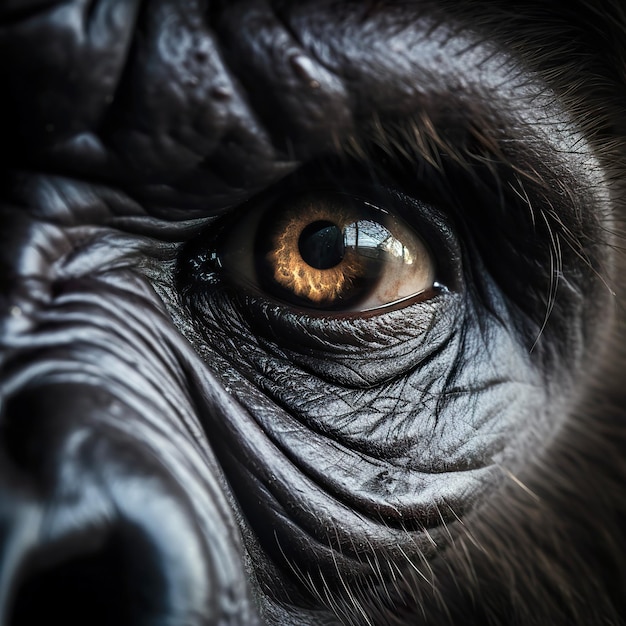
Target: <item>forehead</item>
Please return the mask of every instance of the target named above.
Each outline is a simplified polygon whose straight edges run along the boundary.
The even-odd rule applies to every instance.
[[[538,49],[542,30],[529,2],[516,6],[477,2],[470,21],[463,2],[305,2],[268,5],[219,3],[208,10],[181,2],[155,2],[140,10],[139,3],[102,4],[90,14],[77,5],[55,7],[27,16],[0,34],[0,61],[11,98],[4,102],[5,147],[12,160],[27,167],[132,188],[134,197],[160,217],[185,220],[223,209],[249,197],[318,155],[344,150],[351,141],[356,147],[377,128],[384,133],[396,120],[412,121],[413,143],[418,148],[434,144],[449,152],[470,128],[479,129],[485,141],[500,142],[522,139],[552,144],[552,154],[585,154],[578,133],[554,96],[559,87],[531,67],[532,54],[523,62],[511,58],[522,40],[538,40],[529,49]],[[506,13],[508,38],[498,37]],[[564,37],[573,26],[562,25]]]

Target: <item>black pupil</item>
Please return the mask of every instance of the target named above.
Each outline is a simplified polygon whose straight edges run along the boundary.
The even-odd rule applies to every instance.
[[[344,255],[344,239],[342,229],[330,221],[315,221],[304,228],[299,238],[298,245],[302,259],[311,267],[322,270],[331,268],[340,263]]]

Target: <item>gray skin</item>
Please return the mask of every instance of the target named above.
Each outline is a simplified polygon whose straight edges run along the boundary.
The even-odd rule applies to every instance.
[[[0,6],[0,279],[0,625],[201,626],[216,624],[606,625],[626,623],[624,407],[622,218],[626,209],[626,14],[620,0],[523,1],[238,1],[6,0]],[[395,216],[427,242],[440,286],[415,299],[370,311],[306,307],[263,283],[254,252],[268,239],[263,234],[293,205],[303,218],[330,193]]]

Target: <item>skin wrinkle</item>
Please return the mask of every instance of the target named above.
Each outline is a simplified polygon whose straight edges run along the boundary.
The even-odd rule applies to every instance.
[[[123,392],[118,395],[122,399],[121,402],[122,406],[129,408],[129,402],[130,398],[127,392]],[[54,368],[54,376],[62,380],[69,382],[71,378],[64,377],[58,366]],[[102,373],[101,371],[104,364],[100,360],[100,367],[95,369],[94,376],[94,380],[98,382],[98,378],[102,379]],[[205,470],[201,469],[204,467],[204,462],[202,465],[198,464],[197,465],[193,474],[196,477],[203,474]],[[138,409],[143,413],[148,407],[145,406],[145,397],[144,401],[140,402],[136,410]],[[163,457],[165,450],[163,442],[156,447],[160,450],[159,457]],[[119,373],[123,376],[118,380],[125,380],[125,386],[128,385],[128,382],[133,380],[133,375],[129,378],[124,379],[123,373]],[[216,545],[222,544],[226,545],[229,543],[220,539]],[[160,410],[154,411],[154,415],[162,414],[164,410]],[[156,396],[152,393],[148,393],[148,397],[153,397],[157,398],[161,396]],[[161,424],[157,421],[154,425],[162,428],[163,424]],[[156,380],[164,377],[161,375],[155,375]],[[187,481],[181,480],[180,484],[190,483]],[[185,447],[180,445],[176,447],[180,450]],[[171,439],[172,435],[171,429],[168,434]],[[118,319],[118,322],[124,323],[123,319]],[[232,558],[228,558],[227,562],[232,562]],[[206,503],[204,494],[201,498]],[[215,520],[211,520],[211,524],[215,524]],[[149,416],[151,412],[148,412],[144,415]],[[126,343],[126,349],[128,349],[128,343]],[[157,364],[158,360],[152,362]],[[41,379],[41,375],[36,378]],[[196,494],[196,499],[197,499],[199,494]],[[180,463],[174,465],[180,466]],[[53,382],[54,378],[49,381]],[[136,333],[132,333],[131,337],[132,336]],[[47,352],[51,355],[50,351]],[[169,462],[166,466],[170,465]],[[140,351],[144,353],[144,350]],[[185,420],[181,420],[182,423]],[[195,477],[194,480],[198,480]],[[176,406],[175,404],[172,406]],[[169,410],[171,411],[171,407]]]
[[[269,459],[273,457],[270,455],[264,455],[264,458]],[[320,509],[316,507],[315,509],[317,512],[316,516],[320,514],[319,513]],[[230,384],[232,390],[232,380]],[[258,407],[257,409],[257,415],[258,413]]]
[[[70,438],[91,429],[94,456],[86,443],[71,483],[92,513],[116,498],[116,519],[129,520],[160,555],[137,570],[167,579],[167,594],[152,580],[144,586],[165,608],[154,620],[188,624],[319,623],[464,623],[618,623],[620,595],[601,583],[581,588],[574,579],[603,571],[602,559],[618,569],[617,557],[603,554],[620,545],[615,518],[593,532],[567,508],[593,490],[591,455],[565,422],[587,392],[589,363],[606,338],[602,326],[613,328],[608,293],[595,274],[610,255],[600,229],[608,224],[608,177],[578,118],[543,80],[516,59],[515,30],[506,41],[491,41],[489,24],[445,16],[444,3],[356,3],[184,3],[159,1],[137,8],[137,30],[120,37],[117,20],[111,30],[116,77],[123,74],[111,103],[106,88],[89,97],[62,78],[67,66],[38,78],[31,67],[26,112],[3,102],[0,120],[15,119],[0,160],[12,159],[0,188],[6,241],[2,273],[24,282],[2,298],[7,312],[20,307],[20,317],[1,327],[3,393],[11,395],[0,432],[27,418]],[[349,322],[280,310],[261,296],[238,293],[232,284],[194,282],[184,264],[188,243],[211,231],[212,221],[291,172],[302,160],[327,159],[337,145],[349,160],[348,140],[365,162],[362,171],[377,185],[381,152],[401,192],[420,201],[428,191],[451,223],[462,253],[450,260],[466,283],[436,302]],[[43,12],[41,31],[0,29],[0,51],[34,65],[62,35]],[[550,479],[552,454],[571,443],[564,468],[580,467],[580,492],[572,487],[575,475]],[[35,95],[53,87],[76,98],[56,111],[41,111]],[[91,85],[101,68],[78,50],[76,86]],[[68,470],[64,447],[49,446],[43,459],[58,457],[57,470]],[[90,5],[94,19],[124,4],[110,1]],[[11,240],[19,212],[31,215],[18,240]],[[0,508],[2,524],[18,524],[21,514]],[[130,549],[133,564],[153,553]],[[293,576],[294,569],[314,588],[310,593]],[[420,211],[419,205],[399,202],[407,213]],[[18,78],[12,70],[7,79],[10,93]],[[40,32],[41,45],[34,47],[31,32]],[[619,484],[623,470],[606,479]]]
[[[272,387],[264,386],[267,392],[272,388],[276,389],[279,396],[283,398],[281,402],[282,406],[291,406],[295,403],[289,399],[292,397],[296,397],[302,393],[302,387],[307,388],[313,384],[309,382],[307,374],[300,378],[294,378],[294,372],[285,370],[281,365],[280,360],[276,360],[276,367],[274,369],[279,378],[277,379],[272,374],[272,370],[267,370],[267,365],[271,362],[263,355],[263,367],[259,371],[261,378],[258,384],[262,384],[262,379],[268,376],[276,381]],[[327,391],[320,394],[320,398],[327,398],[330,390],[330,398],[333,394],[331,386],[327,386]],[[465,381],[459,383],[459,387],[475,388],[475,386]],[[431,397],[443,397],[442,392],[431,392]],[[397,411],[388,410],[385,414],[401,416]],[[372,443],[369,439],[365,438],[364,442],[360,445],[366,446]],[[295,396],[290,396],[289,392],[289,388],[293,388],[295,392]],[[364,432],[362,426],[357,426],[358,432]],[[315,415],[315,403],[313,403],[313,408],[312,415]],[[495,362],[500,362],[501,359],[492,357]],[[374,394],[380,393],[376,388]],[[336,412],[331,412],[330,415],[336,415]],[[228,323],[224,319],[221,323]],[[259,354],[264,355],[262,349]],[[285,371],[285,376],[283,377],[282,371]],[[459,353],[465,352],[458,349]],[[228,349],[232,348],[230,343]],[[217,328],[222,328],[221,324]],[[304,404],[300,410],[306,406]],[[536,389],[540,386],[535,385]],[[359,404],[364,405],[362,401]],[[365,417],[364,415],[361,420]],[[395,394],[399,396],[400,394]]]
[[[335,74],[328,71],[302,49],[296,32],[290,29],[285,21],[276,19],[275,10],[265,3],[239,2],[236,7],[223,3],[215,13],[214,26],[233,72],[244,84],[254,109],[260,113],[266,125],[274,135],[274,142],[285,146],[288,153],[299,154],[303,147],[306,151],[299,158],[307,158],[335,146],[338,138],[353,126],[345,87]],[[276,107],[285,112],[285,116],[276,115]],[[275,93],[281,96],[270,100],[267,96]],[[290,122],[295,117],[297,124]],[[266,72],[269,66],[273,72]]]
[[[298,439],[301,437],[298,435],[297,438]],[[283,433],[284,435],[284,430]],[[289,404],[288,402],[287,404]]]
[[[343,330],[338,324],[337,333],[322,344],[322,350],[298,349],[283,348],[285,341],[277,333],[275,342],[262,341],[263,348],[278,358],[287,358],[303,370],[331,384],[340,382],[344,388],[365,388],[384,383],[402,373],[409,375],[412,370],[420,366],[427,366],[454,336],[447,336],[454,325],[450,322],[460,316],[455,315],[456,311],[451,314],[449,309],[454,308],[449,304],[438,307],[441,311],[441,317],[432,316],[433,323],[437,320],[438,332],[431,334],[420,332],[423,325],[411,318],[412,326],[407,325],[407,318],[412,317],[410,312],[419,310],[420,304],[408,310],[402,315],[396,316],[394,325],[400,337],[404,331],[408,336],[404,338],[405,346],[398,340],[382,349],[376,349],[376,341],[379,328],[384,323],[370,329],[373,345],[368,347],[366,328],[360,329],[362,340],[348,350],[340,344],[343,335],[349,335],[353,339],[355,325],[349,323],[344,325]],[[298,341],[297,335],[290,345]],[[387,364],[383,369],[379,366],[383,363]],[[315,332],[314,326],[306,335],[310,332]],[[392,321],[387,317],[386,321]]]

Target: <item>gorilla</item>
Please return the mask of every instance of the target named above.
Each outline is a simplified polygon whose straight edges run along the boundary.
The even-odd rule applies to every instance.
[[[6,626],[58,623],[66,626],[347,625],[626,625],[626,399],[624,219],[626,215],[626,4],[618,0],[5,0],[0,5],[0,214],[1,218],[0,623]]]

